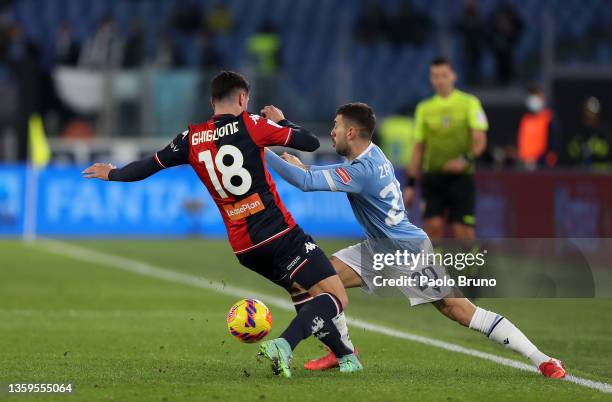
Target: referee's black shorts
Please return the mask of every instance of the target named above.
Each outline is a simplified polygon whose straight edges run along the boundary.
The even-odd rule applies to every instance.
[[[437,216],[444,217],[448,210],[448,215],[449,221],[473,226],[476,222],[475,217],[475,210],[476,188],[474,175],[469,174],[427,173],[424,173],[422,183],[422,195],[425,202],[425,206],[424,219]]]

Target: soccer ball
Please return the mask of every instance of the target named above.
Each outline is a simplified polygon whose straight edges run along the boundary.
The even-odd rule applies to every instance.
[[[264,338],[269,332],[272,326],[272,318],[271,313],[267,306],[262,302],[256,299],[250,298],[243,299],[235,303],[230,309],[227,316],[227,327],[231,335],[236,339],[242,342],[249,343],[257,342]]]

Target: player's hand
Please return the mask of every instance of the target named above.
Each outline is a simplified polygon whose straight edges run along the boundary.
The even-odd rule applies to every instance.
[[[305,170],[309,170],[307,166],[303,164],[299,158],[295,156],[285,152],[281,156],[282,159],[291,164],[301,168]]]
[[[403,191],[403,200],[405,208],[408,209],[411,205],[414,199],[415,191],[414,187],[408,186]]]
[[[110,171],[116,167],[109,163],[96,163],[85,169],[82,173],[84,178],[93,179],[91,178],[96,178],[107,181],[110,180],[108,176]]]
[[[261,116],[270,120],[276,123],[277,123],[285,119],[283,112],[278,108],[272,105],[268,105],[263,108],[260,112]]]
[[[466,169],[468,165],[467,161],[463,158],[458,158],[447,161],[443,169],[445,172],[452,173],[461,173]]]

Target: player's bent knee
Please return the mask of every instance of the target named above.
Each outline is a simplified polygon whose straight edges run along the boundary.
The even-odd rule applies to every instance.
[[[345,289],[338,277],[337,283],[338,282],[328,293],[330,293],[334,295],[338,300],[341,304],[343,309],[346,309],[349,303],[349,299]]]
[[[296,283],[294,282],[289,290],[290,295],[292,296],[296,296],[307,292],[307,290],[306,290]]]
[[[341,304],[343,309],[348,305],[348,296],[344,287],[337,274],[322,280],[307,291],[314,297],[315,297],[322,293],[328,293],[334,296]]]
[[[343,309],[346,309],[349,303],[348,294],[347,296],[346,292],[342,292],[344,293],[340,295],[336,295],[341,304]]]

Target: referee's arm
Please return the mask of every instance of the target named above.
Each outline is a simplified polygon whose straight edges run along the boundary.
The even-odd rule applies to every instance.
[[[475,97],[473,97],[470,103],[468,120],[472,135],[472,144],[471,151],[474,158],[480,157],[485,150],[487,145],[486,131],[488,130],[488,121],[480,101]]]
[[[445,165],[444,170],[453,173],[460,173],[464,171],[469,164],[482,155],[486,148],[487,143],[486,134],[488,127],[488,122],[480,101],[476,97],[472,97],[469,101],[468,122],[472,138],[472,144],[469,152],[456,159],[450,160]]]
[[[444,167],[444,171],[457,174],[462,173],[466,169],[470,162],[478,158],[484,151],[486,147],[486,132],[478,129],[471,129],[472,137],[472,145],[469,153],[460,156],[460,157],[447,161]]]
[[[486,132],[484,130],[472,129],[472,139],[473,137],[472,146],[472,153],[475,158],[477,158],[482,155],[482,154],[486,148],[487,142]]]

